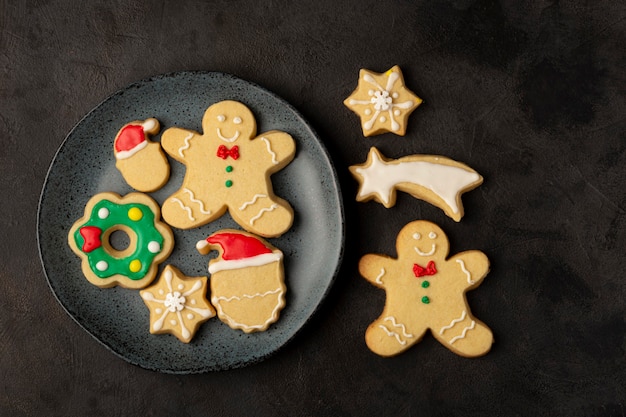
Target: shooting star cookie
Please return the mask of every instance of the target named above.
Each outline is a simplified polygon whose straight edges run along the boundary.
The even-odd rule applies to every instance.
[[[396,190],[407,192],[414,197],[425,201],[443,210],[447,216],[458,222],[464,213],[460,195],[477,187],[483,182],[483,178],[475,170],[464,164],[442,156],[424,155],[411,155],[394,160],[385,158],[376,148],[372,147],[364,164],[351,166],[350,171],[360,184],[356,200],[361,202],[373,199],[388,208],[393,207],[396,201]]]

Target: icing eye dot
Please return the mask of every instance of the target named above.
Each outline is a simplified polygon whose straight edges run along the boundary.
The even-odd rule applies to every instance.
[[[429,234],[429,238],[431,239],[435,239],[437,236],[438,235],[434,232],[430,232]]]
[[[370,89],[369,91],[368,89],[368,94],[369,96],[373,96],[374,95],[374,91]]]
[[[227,118],[223,115],[219,115],[218,114],[217,119],[220,122],[224,122],[226,119]]]
[[[394,109],[394,114],[395,116],[399,116],[401,113],[401,111],[396,109],[395,111]]]
[[[386,118],[383,116],[381,116],[379,120],[382,124],[383,123],[386,121]]]
[[[192,305],[195,305],[196,304],[196,300],[194,299],[192,299],[191,302]]]
[[[164,293],[163,289],[159,289],[159,291],[158,291],[160,295],[163,295]]]
[[[187,315],[187,319],[192,320],[194,317],[194,315],[190,313],[188,314]]]
[[[371,114],[371,110],[369,109],[365,109],[364,112],[365,115],[369,115]]]
[[[421,234],[419,233],[414,233],[413,236],[414,239],[417,240],[421,239]]]
[[[397,92],[394,92],[392,95],[393,98],[396,99],[399,97],[399,96]]]
[[[156,308],[155,311],[157,314],[160,314],[164,311],[160,308]]]
[[[242,123],[242,119],[240,117],[236,117],[233,119],[233,123],[236,124],[240,124]]]
[[[184,289],[184,285],[183,284],[179,284],[178,287],[179,290],[183,290]]]
[[[170,324],[173,326],[177,325],[177,321],[175,320],[170,320]]]
[[[106,271],[108,268],[108,264],[106,261],[102,260],[98,262],[97,261],[96,268],[100,271]]]

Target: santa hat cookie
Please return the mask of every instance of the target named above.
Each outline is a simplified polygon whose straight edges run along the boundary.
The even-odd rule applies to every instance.
[[[160,129],[159,121],[151,117],[143,121],[134,121],[123,126],[118,132],[114,141],[114,152],[116,159],[116,166],[128,184],[139,191],[148,192],[155,191],[165,184],[169,178],[170,168],[166,157],[161,148],[160,144],[149,140],[147,135],[156,135]]]
[[[239,329],[247,333],[267,330],[270,325],[278,320],[280,311],[284,308],[286,288],[284,281],[283,255],[281,251],[262,239],[249,233],[235,230],[222,230],[197,243],[196,247],[199,252],[206,255],[212,250],[219,250],[219,256],[209,262],[211,294],[211,302],[216,309],[219,319],[234,329]]]

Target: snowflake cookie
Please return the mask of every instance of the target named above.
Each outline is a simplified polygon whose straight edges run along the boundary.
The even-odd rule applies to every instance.
[[[386,302],[382,314],[368,327],[365,337],[368,347],[376,354],[387,357],[399,354],[421,340],[429,328],[435,338],[454,353],[467,357],[477,357],[485,354],[490,350],[493,340],[492,332],[488,327],[473,316],[468,305],[465,293],[478,287],[489,270],[489,261],[483,252],[475,250],[463,252],[448,258],[449,242],[443,231],[435,224],[422,220],[409,223],[400,231],[396,243],[398,259],[383,255],[368,254],[361,258],[359,265],[359,273],[374,285],[386,291]]]
[[[207,283],[207,277],[187,277],[174,267],[168,264],[162,273],[158,282],[147,288],[140,291],[140,295],[150,311],[150,333],[154,334],[171,333],[184,343],[189,343],[202,323],[216,315],[215,309],[211,306],[206,297]]]
[[[364,69],[360,70],[358,85],[356,89],[343,103],[360,117],[363,133],[366,137],[388,132],[394,133],[401,136],[405,136],[408,116],[423,102],[418,96],[406,88],[401,70],[397,65],[383,73],[377,73]]]

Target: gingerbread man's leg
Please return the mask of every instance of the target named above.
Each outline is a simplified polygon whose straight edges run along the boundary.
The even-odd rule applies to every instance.
[[[387,357],[396,355],[404,351],[421,340],[427,329],[426,326],[410,326],[401,319],[389,313],[385,310],[381,316],[368,327],[365,337],[368,347],[375,353],[381,356]]]
[[[264,237],[276,237],[286,232],[291,226],[293,222],[293,209],[286,201],[272,194],[268,191],[263,191],[256,194],[250,195],[243,200],[234,201],[234,204],[229,205],[229,211],[233,219],[246,230]]]
[[[493,336],[491,330],[483,323],[474,317],[466,306],[460,305],[457,310],[458,314],[456,316],[448,317],[445,321],[441,321],[436,325],[432,327],[432,333],[442,344],[457,354],[467,357],[476,357],[486,354],[490,349],[493,342]]]
[[[208,223],[218,218],[223,215],[227,206],[214,199],[210,199],[199,195],[197,191],[187,187],[183,187],[165,200],[162,206],[162,217],[168,224],[181,229],[188,229],[200,226]]]

